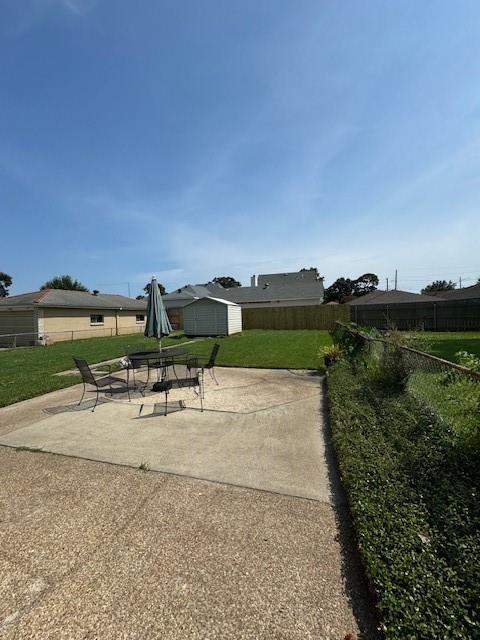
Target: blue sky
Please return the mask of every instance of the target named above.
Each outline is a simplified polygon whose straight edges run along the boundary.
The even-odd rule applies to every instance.
[[[375,271],[383,280],[398,268],[400,288],[417,290],[434,278],[462,278],[469,285],[480,275],[480,81],[480,5],[477,1],[435,2],[245,0],[241,2],[178,0],[2,0],[0,7],[0,269],[14,276],[11,294],[37,289],[47,278],[68,272],[91,288],[122,293],[137,294],[153,272],[170,289],[191,282],[204,282],[217,275],[234,275],[246,284],[251,274],[317,266],[329,285],[336,277]]]

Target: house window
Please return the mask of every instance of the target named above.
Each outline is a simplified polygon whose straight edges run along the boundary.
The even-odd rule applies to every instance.
[[[136,317],[136,322],[139,323],[143,323],[145,320],[145,315],[143,314],[137,314]]]
[[[104,323],[104,315],[100,314],[94,314],[90,315],[90,324],[93,325],[103,325]]]

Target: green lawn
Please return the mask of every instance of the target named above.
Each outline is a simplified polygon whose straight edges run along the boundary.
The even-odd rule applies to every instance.
[[[151,348],[156,343],[140,334],[131,335],[89,339],[70,342],[61,342],[45,347],[34,347],[22,348],[0,351],[0,407],[74,384],[78,383],[79,378],[75,376],[55,376],[51,374],[74,368],[73,355],[83,357],[90,363],[96,363],[122,356],[131,351]],[[182,335],[166,338],[163,342],[166,346],[182,342],[187,339]]]
[[[0,351],[0,407],[74,384],[80,380],[77,376],[55,376],[52,374],[73,368],[72,354],[83,357],[90,363],[96,363],[122,356],[131,351],[152,348],[154,341],[145,338],[140,334],[91,339],[57,343],[47,347],[22,348]],[[217,339],[221,345],[217,363],[221,366],[280,368],[317,368],[321,362],[317,355],[320,347],[332,343],[327,331],[278,331],[250,330],[238,335]],[[189,350],[204,358],[208,357],[215,340],[208,339],[188,346]],[[163,344],[167,346],[181,343],[187,340],[182,334],[164,340]]]
[[[221,346],[217,360],[217,365],[224,366],[270,368],[313,369],[317,368],[324,363],[318,356],[320,347],[332,344],[331,337],[327,331],[302,330],[249,330],[242,333],[219,339],[208,339],[190,346],[192,352],[206,358],[210,352],[215,341],[218,341]]]
[[[433,355],[452,361],[456,361],[455,354],[459,351],[465,351],[480,356],[480,332],[422,332],[421,335],[425,337],[430,343],[430,350]]]

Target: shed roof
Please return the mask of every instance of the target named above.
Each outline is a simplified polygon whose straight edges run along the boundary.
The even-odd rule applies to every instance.
[[[235,303],[228,300],[223,299],[210,296],[203,296],[203,297],[192,300],[184,306],[189,306],[197,302],[203,301],[204,300],[208,300],[226,305],[238,307],[238,306],[240,306]]]
[[[147,306],[147,300],[138,300],[125,296],[114,294],[84,292],[72,290],[51,289],[42,290],[8,297],[0,299],[0,309],[6,307],[26,306],[68,308],[83,308],[125,310],[145,310]]]

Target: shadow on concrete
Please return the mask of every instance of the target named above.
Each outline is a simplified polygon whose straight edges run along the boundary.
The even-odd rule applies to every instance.
[[[322,417],[322,433],[325,444],[325,457],[329,481],[331,489],[332,504],[339,533],[338,538],[341,547],[342,563],[342,576],[345,584],[346,594],[357,621],[360,632],[359,638],[363,640],[378,640],[383,637],[378,629],[379,625],[374,602],[370,593],[360,557],[355,531],[345,493],[340,479],[335,451],[333,447],[329,411],[327,397],[327,388],[326,381],[324,378],[321,382],[323,392],[321,396],[320,412]]]
[[[49,415],[55,415],[63,413],[68,413],[85,411],[87,410],[91,411],[95,405],[95,397],[81,402],[81,405],[77,402],[72,404],[49,407],[42,409],[43,412]],[[107,403],[108,399],[100,397],[98,401],[97,406]]]

